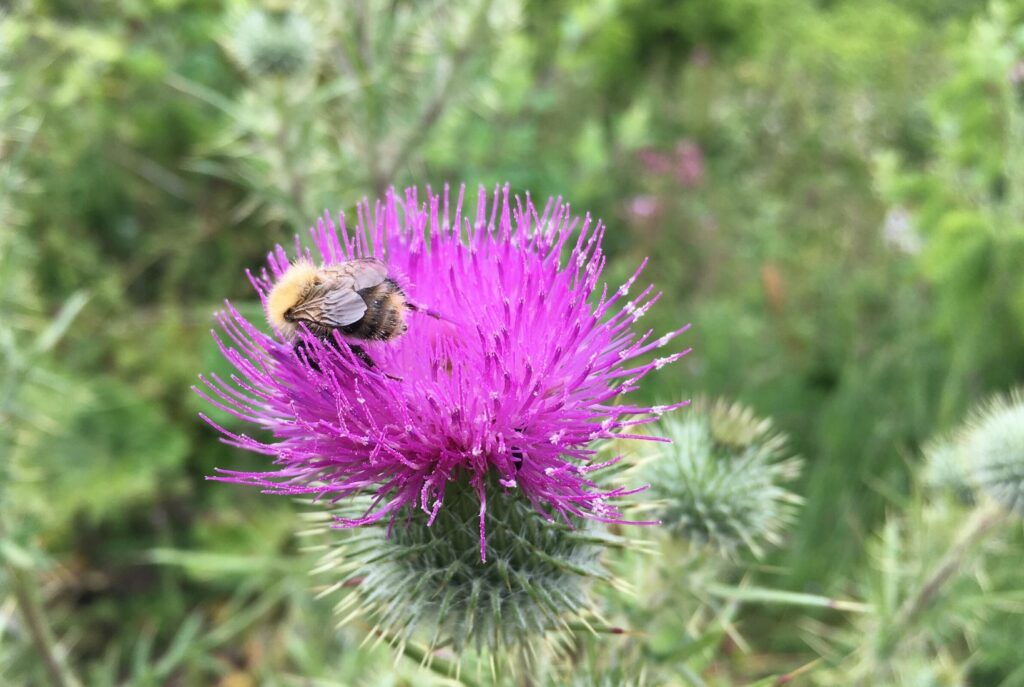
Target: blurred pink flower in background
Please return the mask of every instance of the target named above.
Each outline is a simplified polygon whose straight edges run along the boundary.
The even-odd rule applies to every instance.
[[[640,161],[647,173],[657,176],[663,176],[672,172],[674,165],[672,157],[668,154],[653,148],[645,148],[640,150],[638,154]]]
[[[660,177],[674,175],[677,183],[685,188],[692,188],[701,184],[704,177],[704,158],[702,149],[697,142],[691,139],[685,138],[678,140],[672,152],[666,152],[651,148],[643,148],[637,153],[641,163],[647,173]]]
[[[627,204],[627,212],[631,219],[642,221],[655,219],[661,215],[663,208],[659,199],[655,196],[646,194],[632,197]]]
[[[702,150],[697,143],[689,139],[683,139],[678,142],[675,149],[676,164],[675,169],[676,178],[681,185],[688,188],[698,186],[702,182],[704,174],[704,159]]]

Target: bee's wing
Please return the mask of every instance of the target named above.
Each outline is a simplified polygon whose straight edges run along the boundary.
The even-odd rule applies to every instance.
[[[329,277],[329,288],[324,288],[320,312],[320,319],[325,325],[333,327],[343,327],[359,321],[365,314],[367,305],[358,291],[380,285],[388,276],[387,266],[381,261],[371,258],[362,258],[324,266],[323,270]]]
[[[353,287],[352,280],[342,277],[332,288],[325,291],[320,314],[320,320],[326,325],[333,327],[343,327],[359,321],[365,314],[367,307],[365,301]]]
[[[338,280],[350,280],[355,291],[376,286],[383,282],[388,277],[388,269],[385,263],[374,258],[361,258],[324,266],[323,270]]]

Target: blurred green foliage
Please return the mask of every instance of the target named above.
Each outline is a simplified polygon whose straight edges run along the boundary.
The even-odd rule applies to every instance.
[[[569,0],[288,3],[314,27],[312,42],[288,69],[256,70],[237,48],[254,2],[19,0],[0,16],[0,501],[6,573],[0,573],[0,683],[39,684],[46,679],[6,589],[17,570],[30,571],[62,647],[85,684],[425,684],[428,679],[410,660],[396,665],[383,649],[358,650],[359,629],[331,632],[330,604],[311,599],[291,504],[204,480],[215,468],[251,466],[259,458],[222,446],[195,415],[200,405],[187,391],[196,372],[221,366],[208,334],[212,313],[226,297],[260,317],[244,272],[325,210],[345,210],[389,185],[504,182],[538,197],[561,195],[608,222],[609,280],[615,282],[650,254],[649,276],[667,295],[647,318],[659,331],[692,320],[694,354],[652,378],[642,393],[659,402],[706,393],[735,398],[774,418],[804,460],[802,513],[784,548],[765,564],[710,569],[672,543],[647,567],[625,556],[621,574],[651,594],[603,600],[615,622],[649,635],[625,635],[614,652],[581,646],[576,654],[586,684],[735,684],[792,671],[820,656],[839,656],[819,678],[878,684],[1023,684],[1019,616],[1021,571],[986,549],[963,570],[945,623],[910,622],[905,640],[865,653],[859,642],[885,615],[850,624],[832,612],[746,604],[700,593],[709,575],[803,594],[861,598],[881,608],[904,600],[949,542],[970,505],[924,503],[915,486],[922,442],[954,425],[976,400],[1024,380],[1024,4],[997,0]],[[978,589],[996,594],[963,610]],[[892,572],[909,559],[917,573]]]

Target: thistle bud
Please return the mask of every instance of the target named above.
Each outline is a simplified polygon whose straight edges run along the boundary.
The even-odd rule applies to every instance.
[[[798,477],[801,463],[797,458],[786,458],[785,438],[772,430],[771,423],[739,404],[699,401],[689,410],[662,423],[663,434],[672,441],[663,445],[659,456],[647,465],[647,478],[654,496],[660,499],[662,520],[672,533],[680,537],[709,545],[727,556],[745,548],[760,558],[767,546],[780,544],[784,527],[793,519],[795,507],[801,500],[781,485]]]
[[[1024,516],[1024,395],[1018,390],[1005,397],[997,397],[973,415],[962,432],[961,439],[971,481],[991,498],[1018,516]]]
[[[228,44],[229,53],[242,69],[252,77],[287,77],[295,75],[307,69],[315,58],[313,27],[309,20],[300,14],[290,10],[265,11],[261,10],[251,10],[243,15],[236,23]]]
[[[944,492],[952,494],[960,501],[967,503],[973,501],[973,491],[966,464],[962,442],[953,437],[943,437],[925,444],[924,451],[925,460],[922,477],[925,485],[936,492]]]

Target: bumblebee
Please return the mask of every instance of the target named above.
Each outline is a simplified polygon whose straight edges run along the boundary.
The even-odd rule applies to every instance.
[[[388,276],[387,266],[375,258],[362,258],[335,264],[316,266],[307,261],[299,261],[291,265],[274,285],[267,298],[266,311],[269,323],[287,339],[293,341],[297,339],[300,326],[305,325],[311,333],[321,339],[330,340],[335,329],[349,338],[373,341],[391,341],[407,331],[406,314],[412,308],[400,286]]]

